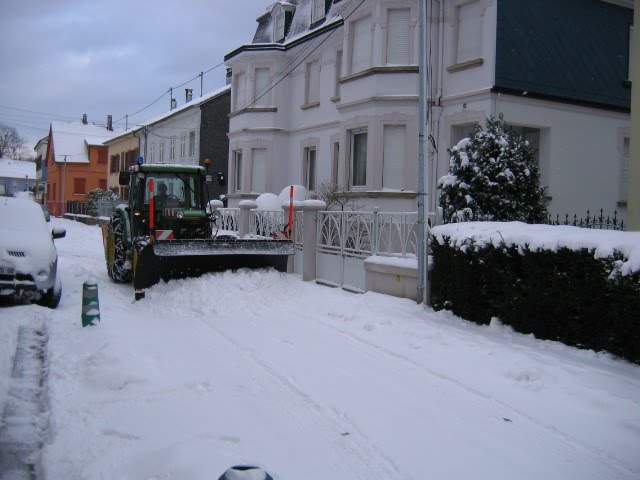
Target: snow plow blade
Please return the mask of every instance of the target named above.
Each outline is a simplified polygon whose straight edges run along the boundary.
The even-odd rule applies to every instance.
[[[136,251],[134,262],[134,289],[139,290],[146,289],[162,280],[166,280],[200,276],[205,273],[242,269],[274,268],[281,272],[286,272],[289,255],[294,255],[294,244],[287,240],[259,240],[231,239],[227,240],[196,239],[192,240],[175,240],[157,241],[148,244]]]

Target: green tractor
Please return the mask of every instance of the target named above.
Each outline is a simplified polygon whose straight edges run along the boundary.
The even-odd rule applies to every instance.
[[[240,238],[232,232],[219,231],[216,227],[214,215],[207,208],[209,202],[206,181],[208,176],[205,167],[170,164],[146,164],[140,163],[120,173],[119,183],[123,186],[129,186],[129,203],[117,206],[108,224],[103,226],[103,239],[108,275],[114,282],[127,283],[133,281],[136,301],[143,298],[145,289],[163,280],[196,276],[209,272],[243,268],[274,268],[282,272],[286,271],[289,254],[294,255],[294,248],[290,239],[251,238]]]

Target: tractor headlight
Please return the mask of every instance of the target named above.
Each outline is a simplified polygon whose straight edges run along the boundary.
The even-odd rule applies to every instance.
[[[176,213],[176,217],[179,219],[185,218],[184,217],[184,213],[183,211],[179,211]]]

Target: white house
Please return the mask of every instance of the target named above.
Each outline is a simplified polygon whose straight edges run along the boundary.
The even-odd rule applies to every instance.
[[[417,210],[418,178],[418,47],[419,5],[417,0],[281,0],[271,4],[259,18],[254,41],[231,52],[224,58],[232,73],[232,101],[229,137],[229,206],[263,192],[278,192],[287,184],[303,184],[312,192],[322,183],[332,183],[366,208],[398,211]],[[552,215],[600,210],[626,216],[630,127],[630,77],[633,1],[625,0],[433,0],[429,5],[427,52],[430,150],[426,168],[429,211],[437,206],[436,182],[447,170],[449,159],[447,149],[469,134],[474,125],[499,114],[532,142],[538,154],[542,184],[546,189]]]
[[[260,192],[279,192],[288,184],[301,184],[314,192],[320,183],[332,183],[364,206],[398,210],[415,210],[417,185],[418,43],[418,2],[393,0],[351,1],[300,0],[275,2],[258,20],[258,28],[252,44],[243,46],[227,55],[225,60],[232,73],[232,108],[229,137],[230,145],[229,197],[231,206],[244,198],[253,198]]]

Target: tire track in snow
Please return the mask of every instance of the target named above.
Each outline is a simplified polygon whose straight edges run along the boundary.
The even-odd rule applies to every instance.
[[[348,436],[342,436],[340,432],[344,432],[344,421],[340,422],[336,419],[327,416],[327,412],[310,397],[261,359],[257,353],[246,345],[240,344],[220,329],[206,322],[195,314],[193,318],[216,334],[220,338],[237,350],[240,355],[248,360],[269,376],[274,382],[266,382],[258,377],[254,377],[253,381],[259,381],[259,388],[266,393],[275,391],[282,402],[287,405],[286,410],[295,412],[296,416],[300,418],[302,423],[310,422],[312,426],[311,431],[316,432],[320,430],[331,446],[336,465],[344,470],[345,476],[340,478],[371,480],[375,479],[384,480],[404,479],[394,462],[389,458],[365,436],[360,434],[356,428],[350,429],[352,433]]]
[[[0,427],[0,478],[14,480],[35,480],[41,476],[40,456],[48,426],[44,388],[46,376],[45,363],[47,336],[44,330],[44,324],[33,326],[19,326],[18,335],[10,388]]]

